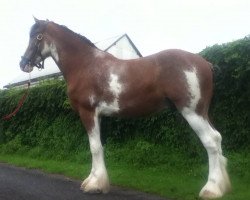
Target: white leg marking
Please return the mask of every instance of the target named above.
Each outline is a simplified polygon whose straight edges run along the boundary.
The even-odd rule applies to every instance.
[[[122,91],[122,86],[120,82],[119,83],[119,79],[118,75],[110,73],[109,86],[109,90],[114,96],[114,100],[110,103],[104,102],[100,102],[100,103],[98,107],[98,112],[102,114],[109,115],[119,112],[120,109],[119,104],[119,97]]]
[[[91,149],[92,159],[92,167],[91,172],[87,179],[85,179],[81,186],[81,189],[86,192],[100,192],[107,193],[109,190],[109,181],[105,165],[103,149],[100,138],[100,129],[98,116],[98,112],[96,112],[94,119],[94,127],[89,135],[90,151]]]
[[[115,99],[110,103],[105,102],[100,102],[95,112],[94,123],[94,127],[89,135],[89,140],[92,157],[92,167],[91,172],[87,179],[84,180],[81,187],[85,192],[103,192],[105,193],[109,191],[109,181],[106,169],[104,160],[103,149],[100,138],[99,114],[104,114],[109,115],[120,110],[119,105],[119,96],[122,91],[122,86],[118,80],[118,75],[110,74],[109,85],[109,91],[111,91]],[[95,102],[95,98],[92,94],[89,98],[90,103],[92,106]]]
[[[198,103],[201,97],[199,82],[195,68],[194,69],[193,71],[184,71],[186,78],[189,90],[190,95],[191,95],[189,108],[193,108],[191,109],[195,110]]]
[[[207,151],[209,160],[209,170],[208,181],[201,191],[200,193],[200,197],[205,198],[218,198],[230,190],[230,183],[228,175],[226,169],[226,158],[222,154],[221,146],[221,142],[222,138],[219,132],[212,128],[208,121],[198,115],[192,110],[188,108],[183,108],[182,114],[196,133],[200,139]]]

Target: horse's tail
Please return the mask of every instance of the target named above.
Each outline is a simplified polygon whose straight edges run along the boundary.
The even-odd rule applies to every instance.
[[[213,64],[209,62],[208,63],[213,73],[213,75],[218,74],[222,73],[221,72],[221,68],[216,64]]]

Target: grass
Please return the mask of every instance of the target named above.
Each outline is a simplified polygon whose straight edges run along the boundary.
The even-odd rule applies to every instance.
[[[4,154],[6,155],[0,155],[0,160],[3,162],[11,164],[16,166],[23,167],[30,169],[40,169],[45,172],[56,174],[62,174],[73,178],[78,179],[87,175],[87,171],[89,170],[89,166],[65,161],[59,161],[43,159],[36,159],[19,155],[8,155]]]
[[[195,163],[192,165],[185,164],[187,159],[182,157],[182,155],[176,154],[174,164],[170,159],[169,164],[162,164],[158,166],[144,167],[139,167],[132,164],[120,161],[116,162],[111,159],[107,159],[107,166],[112,184],[124,187],[138,190],[159,195],[165,197],[181,200],[192,200],[199,199],[198,196],[199,191],[206,181],[207,171],[207,164]],[[88,175],[90,168],[90,162],[62,161],[43,158],[36,159],[24,154],[20,155],[16,154],[9,155],[0,153],[0,161],[23,167],[40,169],[49,173],[60,174],[77,179],[82,180]],[[235,153],[230,156],[229,171],[231,177],[233,188],[233,192],[225,196],[222,200],[245,200],[250,199],[250,193],[249,189],[250,185],[250,154],[237,154]]]

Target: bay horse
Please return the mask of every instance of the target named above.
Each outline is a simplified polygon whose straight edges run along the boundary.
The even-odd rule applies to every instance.
[[[110,187],[109,180],[105,164],[102,144],[100,138],[100,120],[101,116],[139,117],[156,112],[168,107],[168,102],[171,101],[186,120],[200,139],[207,151],[209,162],[209,172],[207,182],[200,192],[199,196],[205,199],[218,198],[230,190],[230,181],[226,169],[226,159],[222,153],[221,142],[222,138],[219,132],[212,126],[208,116],[208,111],[213,89],[212,65],[204,59],[198,55],[177,49],[167,50],[142,58],[127,60],[121,60],[106,52],[100,50],[90,41],[85,37],[75,33],[66,27],[50,21],[39,20],[35,18],[35,24],[31,27],[29,44],[25,53],[20,62],[21,71],[28,72],[32,71],[33,67],[43,68],[43,61],[48,57],[52,57],[60,69],[67,83],[67,91],[73,109],[77,111],[85,127],[88,134],[89,141],[92,158],[92,168],[90,174],[82,183],[81,189],[86,192],[96,192],[107,193]]]

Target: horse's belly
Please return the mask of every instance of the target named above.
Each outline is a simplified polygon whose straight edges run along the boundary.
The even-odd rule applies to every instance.
[[[139,101],[135,101],[131,100],[127,101],[120,105],[120,112],[117,114],[123,117],[137,117],[149,115],[153,113],[154,113],[158,112],[167,107],[167,105],[163,99],[142,99]]]

